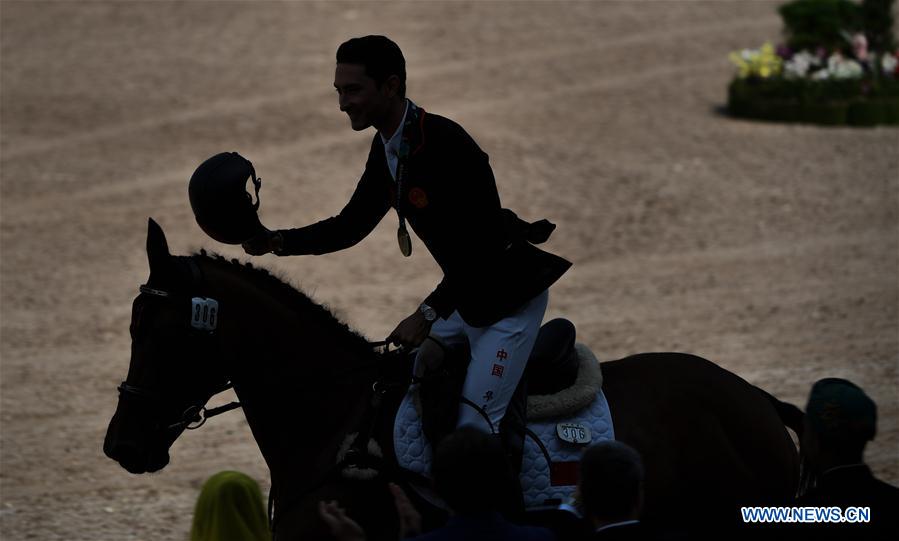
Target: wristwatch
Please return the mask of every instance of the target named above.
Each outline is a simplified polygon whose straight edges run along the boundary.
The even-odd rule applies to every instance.
[[[270,245],[272,253],[277,254],[283,249],[283,237],[280,231],[274,231],[270,238]]]
[[[419,311],[424,317],[427,322],[433,323],[437,318],[437,312],[431,307],[424,303],[419,306]]]

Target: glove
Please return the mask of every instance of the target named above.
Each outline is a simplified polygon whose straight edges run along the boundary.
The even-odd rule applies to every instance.
[[[262,232],[241,244],[245,252],[250,255],[255,256],[263,255],[281,249],[282,238],[279,232],[264,229]]]

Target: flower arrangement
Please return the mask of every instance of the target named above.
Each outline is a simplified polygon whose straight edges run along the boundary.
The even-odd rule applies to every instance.
[[[857,34],[851,38],[854,45],[854,54],[850,57],[845,56],[840,52],[829,53],[821,47],[815,53],[805,50],[793,53],[785,46],[775,47],[771,42],[767,42],[758,49],[747,49],[730,53],[730,59],[738,70],[737,77],[744,79],[753,77],[762,79],[781,77],[794,80],[799,79],[823,80],[832,79],[860,79],[878,69],[878,59],[880,72],[885,76],[891,78],[899,78],[899,51],[883,54],[873,54],[868,51],[866,37],[862,34]]]
[[[899,51],[892,36],[892,0],[864,0],[859,4],[846,0],[798,0],[779,8],[786,25],[787,43],[777,46],[768,41],[759,48],[732,52],[729,57],[737,70],[729,91],[729,109],[734,115],[768,120],[857,125],[899,124]]]

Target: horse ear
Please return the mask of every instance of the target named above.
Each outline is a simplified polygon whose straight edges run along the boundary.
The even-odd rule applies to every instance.
[[[170,257],[169,249],[165,235],[160,225],[150,217],[148,223],[148,231],[146,247],[151,274],[154,269],[161,269],[165,267]]]

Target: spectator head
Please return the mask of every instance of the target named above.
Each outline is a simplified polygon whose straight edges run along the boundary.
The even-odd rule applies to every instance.
[[[458,429],[441,441],[437,448],[433,463],[432,474],[436,491],[457,514],[467,514],[496,511],[500,510],[500,500],[512,477],[512,469],[498,438],[473,427],[466,426]]]
[[[628,445],[617,441],[604,441],[589,447],[582,456],[580,466],[580,492],[585,513],[596,523],[607,523],[638,518],[642,506],[644,473],[643,463],[638,453]]]
[[[876,436],[876,405],[865,393],[862,389],[848,380],[836,378],[827,378],[818,381],[812,387],[806,408],[806,427],[802,443],[807,457],[820,467],[833,467],[838,465],[861,462],[865,445]]]
[[[212,476],[204,484],[196,504],[190,537],[191,541],[270,541],[271,537],[261,491],[257,482],[245,474],[234,471],[223,471]]]

